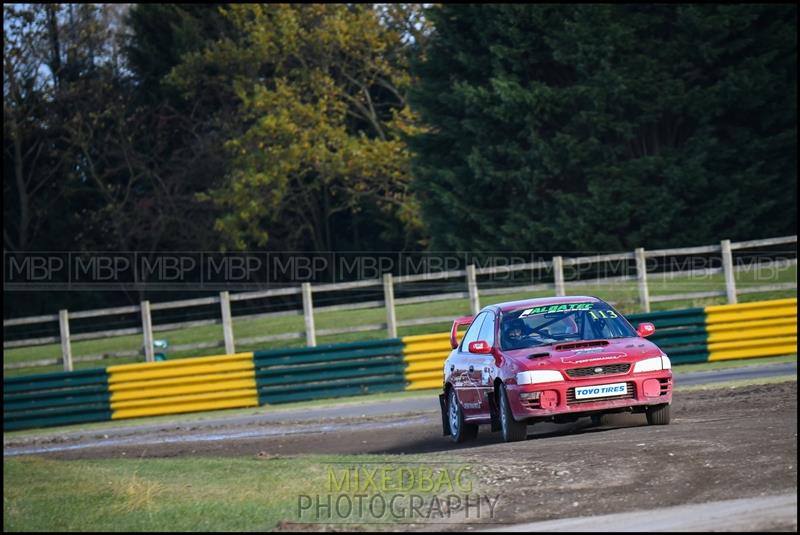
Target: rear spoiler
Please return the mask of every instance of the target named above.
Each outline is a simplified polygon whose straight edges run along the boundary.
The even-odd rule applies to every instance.
[[[475,317],[471,315],[469,316],[465,316],[455,319],[451,331],[450,340],[451,348],[454,349],[458,347],[459,343],[457,332],[459,327],[467,325],[471,325]]]

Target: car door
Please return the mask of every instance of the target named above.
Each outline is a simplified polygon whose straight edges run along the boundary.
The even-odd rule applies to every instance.
[[[451,372],[450,377],[458,398],[466,414],[475,403],[474,388],[471,377],[470,367],[474,368],[468,348],[471,342],[477,341],[483,323],[487,316],[486,312],[480,314],[475,318],[462,339],[461,343],[454,352],[455,353],[451,363]]]
[[[459,396],[466,417],[489,416],[489,408],[487,392],[491,392],[493,386],[495,362],[493,354],[474,354],[469,352],[469,342],[476,341],[486,341],[490,347],[494,347],[496,326],[495,316],[493,312],[488,311],[481,314],[481,322],[473,339],[467,340],[466,336],[460,347],[460,363],[462,367],[462,381]]]

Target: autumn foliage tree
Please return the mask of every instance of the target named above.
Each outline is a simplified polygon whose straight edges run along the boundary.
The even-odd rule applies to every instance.
[[[415,205],[407,191],[410,179],[409,152],[398,134],[411,120],[405,97],[410,82],[401,34],[381,22],[381,13],[370,5],[315,4],[277,5],[232,5],[225,11],[235,29],[235,38],[220,40],[206,50],[188,55],[171,75],[172,83],[183,89],[187,98],[200,98],[205,93],[236,104],[235,125],[229,125],[230,136],[225,148],[230,156],[230,171],[223,183],[202,197],[222,209],[216,227],[234,248],[245,248],[248,244],[320,251],[354,248],[414,247],[418,235]]]

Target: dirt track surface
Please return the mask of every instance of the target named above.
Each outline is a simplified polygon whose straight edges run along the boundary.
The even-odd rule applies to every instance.
[[[429,463],[455,459],[472,464],[489,493],[500,494],[494,522],[515,523],[631,511],[685,504],[797,492],[797,383],[787,383],[675,393],[670,426],[647,426],[643,415],[614,415],[601,427],[592,427],[588,419],[565,425],[539,424],[530,427],[527,441],[506,444],[484,426],[475,442],[455,446],[442,434],[439,412],[425,411],[409,414],[319,422],[284,422],[214,429],[211,437],[208,429],[159,430],[113,446],[88,447],[42,454],[51,458],[70,459],[121,457],[226,456],[254,456],[263,458],[325,453],[422,454]],[[796,529],[796,517],[793,525],[767,525],[768,529]]]
[[[506,531],[535,533],[545,531],[632,531],[639,532],[662,531],[772,531],[784,529],[796,530],[797,504],[797,494],[771,496],[691,504],[640,511],[581,517],[519,524],[490,529],[485,531]]]

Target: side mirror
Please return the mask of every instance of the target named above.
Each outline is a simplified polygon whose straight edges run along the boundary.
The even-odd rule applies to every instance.
[[[474,341],[469,344],[468,349],[470,353],[482,354],[486,354],[491,353],[491,346],[485,341]]]
[[[653,323],[642,323],[638,325],[637,334],[641,337],[646,337],[652,335],[656,330],[656,329]]]

